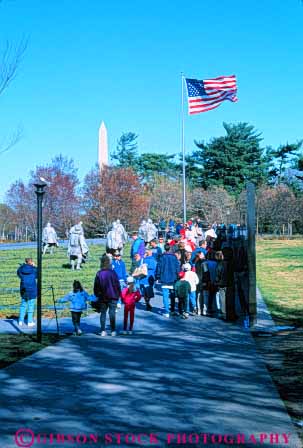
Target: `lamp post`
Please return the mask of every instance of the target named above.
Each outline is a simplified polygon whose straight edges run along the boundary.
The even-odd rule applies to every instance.
[[[36,188],[35,192],[37,196],[37,342],[41,343],[42,337],[42,305],[41,300],[42,278],[42,203],[43,197],[45,193],[44,188],[48,185],[40,179],[37,183],[33,184]]]

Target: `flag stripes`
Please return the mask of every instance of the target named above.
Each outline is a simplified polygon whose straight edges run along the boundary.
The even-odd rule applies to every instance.
[[[235,102],[239,99],[236,97],[237,89],[236,78],[234,74],[230,76],[221,76],[216,78],[204,80],[189,79],[185,79],[187,87],[189,115],[208,111],[218,107],[223,101],[228,100]]]

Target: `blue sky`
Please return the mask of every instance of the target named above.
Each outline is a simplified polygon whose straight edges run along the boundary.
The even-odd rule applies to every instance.
[[[0,200],[13,181],[20,178],[27,179],[29,171],[37,165],[49,163],[52,157],[61,153],[74,159],[81,179],[97,161],[98,130],[101,120],[105,121],[108,131],[110,149],[114,150],[118,139],[124,131],[137,132],[140,152],[174,153],[180,151],[181,72],[190,77],[199,79],[236,74],[238,81],[238,103],[226,102],[213,111],[185,118],[185,138],[187,151],[194,149],[193,139],[206,140],[223,134],[222,122],[249,122],[262,132],[264,146],[296,141],[302,137],[302,121],[301,106],[303,97],[302,80],[303,67],[302,52],[302,27],[303,3],[299,0],[254,2],[250,0],[219,1],[213,2],[201,0],[165,2],[157,0],[151,2],[116,0],[105,2],[98,0],[3,0],[0,4],[0,50],[7,41],[16,43],[25,36],[30,40],[18,74],[11,85],[0,97],[0,141],[20,125],[23,130],[23,138],[14,148],[0,156]]]

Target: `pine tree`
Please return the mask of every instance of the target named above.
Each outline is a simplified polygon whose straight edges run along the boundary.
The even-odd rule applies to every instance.
[[[178,177],[179,173],[176,173],[177,167],[176,163],[174,163],[175,154],[169,155],[165,154],[147,153],[143,153],[137,160],[137,166],[136,170],[139,175],[145,182],[149,182],[153,180],[154,176],[159,175],[166,175],[170,177]]]
[[[263,148],[259,145],[262,140],[260,133],[257,133],[253,126],[246,123],[229,124],[222,123],[227,135],[218,138],[214,138],[208,143],[194,141],[199,150],[193,152],[192,157],[197,158],[197,163],[201,163],[201,175],[198,179],[202,187],[207,188],[211,186],[222,186],[228,191],[238,193],[245,187],[245,183],[249,180],[259,185],[266,177],[266,158],[263,154]]]
[[[132,132],[128,132],[122,134],[117,143],[116,151],[112,154],[112,159],[116,160],[118,167],[124,168],[129,167],[135,168],[137,163],[138,155],[138,145],[137,141],[138,135]]]
[[[294,163],[294,156],[296,156],[298,152],[301,148],[303,142],[302,140],[292,144],[286,143],[285,145],[281,145],[277,148],[278,149],[273,151],[273,155],[275,160],[275,164],[277,165],[276,169],[276,173],[278,177],[279,182],[280,182],[283,172],[288,164],[293,161]]]

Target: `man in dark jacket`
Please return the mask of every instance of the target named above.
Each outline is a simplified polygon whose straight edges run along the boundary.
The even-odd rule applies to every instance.
[[[111,335],[116,337],[116,311],[118,300],[121,294],[121,288],[118,276],[112,268],[111,259],[106,253],[101,258],[101,268],[96,275],[94,285],[94,293],[98,300],[97,303],[99,304],[101,315],[100,314],[101,336],[106,336],[107,334],[105,330],[107,309],[109,309],[109,314],[111,330]]]
[[[34,309],[35,305],[35,301],[37,297],[37,285],[36,281],[37,277],[37,269],[34,265],[32,258],[26,258],[25,263],[20,266],[17,271],[17,274],[20,279],[20,289],[21,301],[19,319],[19,326],[22,326],[24,323],[24,319],[27,308],[28,318],[28,327],[33,327],[35,324],[33,320]]]
[[[160,281],[162,288],[163,298],[164,316],[169,318],[169,297],[174,300],[175,298],[174,285],[178,278],[178,274],[180,270],[180,264],[177,258],[174,254],[170,252],[170,246],[167,242],[165,245],[165,253],[161,257],[156,270],[156,279]]]
[[[196,261],[195,266],[196,274],[198,275],[199,281],[197,288],[197,295],[198,313],[201,315],[207,315],[209,311],[209,295],[210,279],[210,275],[207,262],[205,256],[203,252],[198,252]]]

